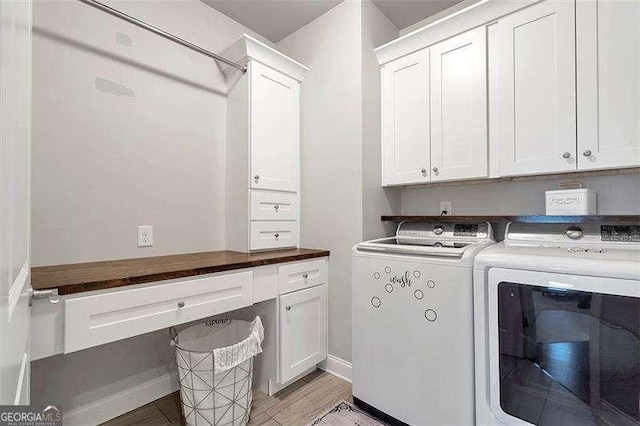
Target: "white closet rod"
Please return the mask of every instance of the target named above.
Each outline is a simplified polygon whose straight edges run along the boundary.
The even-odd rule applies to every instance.
[[[115,9],[94,0],[78,0],[81,2],[105,12],[149,31],[164,38],[179,44],[199,53],[238,69],[245,73],[247,69],[246,67],[216,54],[180,38],[157,28]]]

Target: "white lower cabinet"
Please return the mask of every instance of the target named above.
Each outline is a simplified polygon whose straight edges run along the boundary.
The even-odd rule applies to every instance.
[[[70,353],[195,321],[201,321],[214,316],[252,320],[257,315],[261,316],[265,329],[263,352],[256,360],[256,384],[264,392],[272,394],[284,388],[295,378],[325,360],[327,354],[328,308],[327,304],[328,280],[328,256],[306,260],[254,267],[241,270],[120,288],[102,290],[62,297],[61,303],[52,304],[45,299],[35,301],[32,311],[32,361],[63,353]]]
[[[280,296],[279,304],[280,322],[280,383],[285,383],[324,360],[327,355],[327,285],[320,285]]]

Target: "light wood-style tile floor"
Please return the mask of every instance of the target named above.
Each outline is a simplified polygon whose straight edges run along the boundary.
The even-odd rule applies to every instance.
[[[303,378],[271,397],[258,390],[254,390],[251,415],[249,425],[254,426],[262,425],[270,426],[287,425],[285,426],[305,425],[324,413],[342,400],[352,403],[351,384],[334,376],[319,370],[312,373]],[[145,425],[174,425],[181,424],[181,412],[179,394],[176,392],[102,424],[106,426]]]

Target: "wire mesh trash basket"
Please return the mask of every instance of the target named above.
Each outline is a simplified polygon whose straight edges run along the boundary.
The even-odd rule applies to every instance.
[[[255,355],[262,352],[261,344],[264,337],[264,330],[260,317],[256,317],[252,322],[226,319],[209,321],[189,327],[176,333],[174,329],[171,345],[175,348],[183,416],[187,424],[195,426],[208,425],[221,426],[225,425],[240,426],[247,424],[251,410],[252,392],[253,363]]]

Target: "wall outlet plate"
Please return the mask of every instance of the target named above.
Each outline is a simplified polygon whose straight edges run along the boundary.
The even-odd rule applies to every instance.
[[[144,226],[137,226],[137,235],[138,247],[149,247],[153,245],[153,226],[149,225]]]
[[[443,216],[448,216],[452,215],[452,202],[450,201],[441,201],[440,204],[440,215]]]

